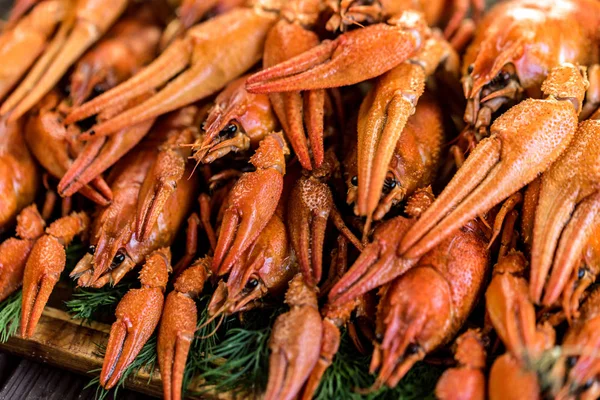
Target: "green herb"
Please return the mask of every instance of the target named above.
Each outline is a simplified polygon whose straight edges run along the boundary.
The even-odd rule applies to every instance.
[[[129,283],[121,283],[115,286],[107,285],[99,289],[90,289],[78,288],[73,294],[71,300],[65,302],[68,311],[74,319],[81,319],[87,322],[91,320],[93,316],[100,312],[114,312],[118,303],[131,286]]]
[[[68,278],[68,274],[74,269],[76,265],[85,254],[85,246],[77,239],[70,245],[66,249],[66,262],[65,267],[63,271],[63,275],[61,278]]]
[[[4,343],[17,332],[20,323],[22,296],[22,291],[20,288],[19,290],[0,303],[0,343]]]
[[[264,372],[268,370],[268,360],[269,354],[268,343],[271,330],[269,326],[258,330],[248,330],[240,328],[235,328],[228,331],[224,340],[215,346],[212,355],[205,359],[206,364],[211,366],[201,376],[206,382],[207,390],[219,392],[230,392],[235,396],[244,395],[248,396],[260,393],[266,386],[267,376]]]
[[[149,383],[152,378],[157,362],[156,346],[157,342],[156,333],[145,343],[140,352],[134,360],[125,370],[118,382],[113,389],[109,390],[104,389],[100,384],[100,380],[99,376],[101,369],[89,371],[90,373],[99,374],[86,385],[87,388],[96,386],[95,398],[98,400],[103,400],[114,390],[113,397],[117,399],[117,393],[119,389],[123,387],[126,380],[130,375],[138,373],[141,370],[146,370],[150,372],[149,379]],[[98,355],[103,357],[106,350],[104,346],[97,345],[99,350]]]
[[[202,297],[198,302],[198,309],[201,310],[197,325],[197,329],[194,340],[191,346],[186,365],[184,374],[183,385],[184,391],[189,385],[191,379],[211,367],[207,362],[208,355],[212,354],[218,342],[218,335],[212,333],[217,327],[217,321],[214,320],[207,324],[208,318],[208,310],[207,306],[210,299],[209,295]]]
[[[404,400],[421,399],[432,397],[436,382],[442,369],[421,363],[414,366],[395,388],[391,389],[385,387],[368,394],[357,393],[355,389],[367,389],[372,386],[376,376],[369,373],[370,355],[362,355],[357,352],[347,334],[343,333],[341,340],[340,348],[331,365],[325,372],[314,398],[318,400],[335,399],[400,399]]]

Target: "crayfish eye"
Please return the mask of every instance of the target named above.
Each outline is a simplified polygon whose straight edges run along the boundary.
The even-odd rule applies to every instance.
[[[586,391],[592,386],[594,382],[594,378],[591,378],[587,380],[582,387],[582,391]]]
[[[566,360],[567,365],[569,368],[573,368],[577,362],[577,357],[575,356],[569,356]]]
[[[408,345],[406,349],[405,354],[407,356],[415,354],[418,352],[419,346],[416,344],[412,343]]]
[[[582,279],[585,275],[585,269],[583,268],[579,268],[578,273],[578,279]]]
[[[90,245],[87,250],[88,253],[93,255],[95,253],[96,247],[95,245]]]
[[[118,265],[122,263],[125,259],[125,255],[120,251],[114,256],[113,260],[113,264]]]
[[[351,179],[351,184],[355,186],[359,185],[358,184],[358,179],[357,175],[354,175]]]
[[[101,95],[104,91],[103,87],[100,85],[95,85],[92,90],[93,92],[93,97]]]
[[[221,136],[229,137],[233,135],[237,132],[237,125],[233,123],[230,123],[218,133]]]
[[[252,278],[247,282],[246,287],[248,289],[253,289],[258,286],[259,283],[257,279]]]
[[[384,182],[383,190],[384,192],[388,192],[393,189],[397,186],[397,182],[395,178],[391,176],[387,176]]]
[[[511,76],[509,72],[504,70],[502,70],[492,79],[491,84],[502,84],[508,81],[509,81]]]
[[[474,64],[471,64],[468,66],[467,73],[470,74],[474,71]]]

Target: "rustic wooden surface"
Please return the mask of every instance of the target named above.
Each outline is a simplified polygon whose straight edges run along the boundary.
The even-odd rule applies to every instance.
[[[0,352],[0,400],[10,400],[14,399],[29,400],[46,399],[57,400],[94,399],[95,389],[91,388],[84,389],[89,381],[88,377],[78,375],[43,364],[20,358],[16,356]],[[122,389],[118,394],[118,399],[129,400],[140,400],[148,397]]]
[[[90,371],[101,368],[103,359],[97,354],[97,345],[105,345],[108,339],[109,325],[97,323],[85,324],[69,318],[67,313],[47,306],[43,314],[33,337],[27,340],[14,336],[5,343],[0,345],[0,349],[38,362],[45,363],[90,377],[76,377],[71,374],[66,374],[55,369],[44,367],[44,372],[40,385],[49,385],[60,392],[65,380],[73,379],[82,381],[83,385],[79,391],[89,382],[91,376]],[[150,380],[149,371],[142,371],[137,375],[127,380],[126,387],[150,396],[160,396],[162,392],[162,385],[159,372],[155,371]],[[16,379],[13,390],[28,390],[37,376],[25,375],[21,372],[22,378],[11,376]],[[0,393],[0,399],[24,398],[20,396],[14,397],[3,397],[5,388]],[[3,373],[3,361],[0,357],[0,381]],[[53,398],[43,394],[32,398]],[[50,373],[56,376],[52,382],[48,381]],[[37,365],[27,361],[28,365]]]

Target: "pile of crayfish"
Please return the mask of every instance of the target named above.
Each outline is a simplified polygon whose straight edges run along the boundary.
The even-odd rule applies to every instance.
[[[22,287],[21,337],[31,337],[66,263],[66,248],[76,239],[90,247],[69,274],[79,287],[99,288],[116,284],[138,267],[140,287],[128,291],[118,303],[100,377],[102,386],[112,388],[155,331],[165,399],[180,399],[186,360],[198,326],[198,297],[211,293],[206,310],[212,321],[278,302],[289,307],[272,324],[266,400],[312,398],[340,346],[341,332],[348,332],[359,350],[371,354],[370,372],[377,376],[369,391],[396,386],[417,362],[439,362],[448,365],[434,391],[440,399],[526,398],[593,399],[600,397],[600,286],[594,285],[600,270],[600,7],[598,0],[506,0],[486,10],[481,0],[182,0],[17,0],[0,37],[0,227],[5,239],[0,246],[0,301]],[[186,249],[172,264],[171,245]]]

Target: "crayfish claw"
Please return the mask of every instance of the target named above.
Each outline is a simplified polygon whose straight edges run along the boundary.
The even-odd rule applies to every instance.
[[[182,272],[175,282],[174,289],[167,297],[162,315],[158,336],[157,351],[160,370],[163,383],[163,395],[166,400],[180,400],[185,366],[191,343],[194,338],[197,324],[197,309],[195,299],[202,291],[204,285],[210,273],[210,258],[206,257],[196,261],[192,266]]]
[[[260,234],[274,214],[283,189],[283,175],[285,171],[285,163],[284,154],[285,144],[279,134],[271,134],[264,139],[250,161],[258,170],[243,174],[236,183],[228,195],[222,224],[213,261],[212,271],[219,276],[226,274]]]
[[[66,261],[66,256],[64,248],[56,239],[50,236],[43,236],[37,241],[32,250],[26,265],[23,280],[23,294],[21,318],[20,332],[22,337],[27,338],[32,336],[46,304],[55,285],[58,281]]]
[[[379,76],[406,60],[418,49],[429,32],[422,15],[411,11],[405,11],[400,17],[391,20],[386,24],[378,24],[345,33],[330,41],[326,40],[317,46],[288,60],[259,72],[249,78],[247,87],[249,91],[257,93],[283,92],[322,89],[350,85]],[[372,57],[377,54],[386,54],[386,58],[378,58],[378,62],[374,62]]]
[[[286,301],[290,306],[290,311],[279,316],[274,324],[270,340],[269,379],[264,400],[290,400],[295,398],[318,361],[321,347],[322,325],[315,292],[303,282],[303,277],[299,273],[291,282],[286,296]]]
[[[46,234],[36,241],[27,260],[23,278],[23,294],[20,333],[25,339],[32,336],[46,304],[55,285],[58,281],[66,263],[66,257],[65,246],[68,246],[76,235],[86,231],[89,224],[89,219],[85,213],[73,213],[54,222],[46,230]]]
[[[585,246],[599,220],[600,210],[600,194],[597,190],[600,175],[595,172],[599,164],[600,147],[597,142],[597,137],[600,132],[600,121],[590,120],[581,123],[570,146],[561,157],[541,178],[541,187],[535,215],[531,265],[530,294],[533,300],[547,306],[557,301],[578,264]]]
[[[327,297],[332,306],[339,306],[363,294],[392,280],[406,271],[416,263],[417,259],[404,259],[396,256],[396,244],[409,228],[411,220],[399,216],[380,225],[375,231],[373,242],[366,246],[354,264],[332,288]]]
[[[21,239],[13,238],[9,238],[0,244],[0,301],[2,301],[15,291],[22,284],[26,263],[35,242],[39,237],[43,235],[45,223],[34,204],[23,209],[17,217],[17,226],[16,230],[17,236]]]
[[[164,300],[164,292],[168,279],[168,274],[171,270],[170,261],[171,255],[168,248],[163,248],[152,253],[147,259],[145,264],[140,273],[141,289],[130,289],[123,297],[117,306],[116,313],[117,321],[112,325],[100,378],[100,384],[108,390],[116,385],[127,367],[133,361],[152,334],[159,322],[161,316]]]

